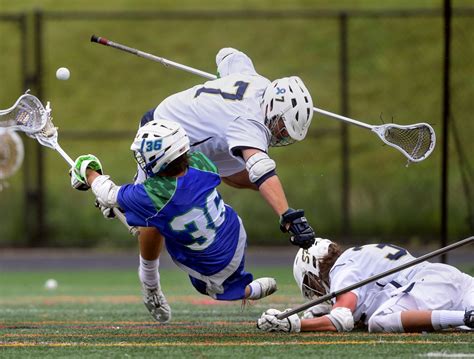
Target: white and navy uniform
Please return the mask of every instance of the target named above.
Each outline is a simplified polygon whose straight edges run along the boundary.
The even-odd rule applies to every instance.
[[[245,295],[245,288],[253,279],[252,275],[244,271],[246,235],[242,222],[235,211],[224,203],[216,188],[220,184],[221,180],[215,165],[201,153],[195,152],[189,157],[189,167],[184,175],[178,178],[157,176],[147,178],[144,182],[121,186],[118,193],[117,202],[124,211],[129,224],[135,226],[156,227],[165,238],[167,250],[174,262],[183,270],[189,274],[193,286],[200,292],[219,300],[230,300],[243,299]]]
[[[178,122],[185,130],[190,140],[191,152],[198,151],[203,153],[217,165],[220,175],[224,177],[237,173],[245,169],[245,162],[240,155],[242,148],[254,148],[267,153],[271,136],[269,129],[264,125],[264,116],[260,106],[263,94],[270,81],[257,73],[250,58],[243,53],[234,49],[226,48],[219,51],[216,60],[220,78],[206,82],[170,96],[160,103],[157,108],[144,115],[141,122],[141,126],[151,120],[164,119]],[[143,181],[145,175],[139,171],[137,182]]]
[[[361,321],[367,325],[372,316],[385,308],[394,306],[401,297],[410,298],[410,305],[402,310],[463,310],[474,307],[474,278],[461,272],[452,266],[437,263],[423,262],[351,291],[357,296],[357,305],[353,315],[356,322]],[[370,244],[348,249],[338,258],[330,271],[330,292],[336,291],[359,282],[368,278],[399,266],[414,259],[405,249],[391,244]]]

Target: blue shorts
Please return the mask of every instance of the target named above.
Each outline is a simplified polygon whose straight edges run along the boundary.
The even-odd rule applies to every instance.
[[[222,285],[225,291],[221,294],[217,294],[215,299],[220,300],[229,300],[227,301],[244,299],[245,295],[245,287],[253,281],[253,276],[251,273],[245,272],[244,267],[245,257],[244,257],[236,271],[223,282]],[[191,276],[189,276],[192,284],[201,294],[208,295],[206,289],[206,283]]]

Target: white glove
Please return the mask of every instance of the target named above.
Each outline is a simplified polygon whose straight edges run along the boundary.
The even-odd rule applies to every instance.
[[[106,206],[101,199],[97,198],[96,197],[95,203],[95,207],[96,207],[102,212],[103,216],[107,219],[111,219],[115,218],[115,214],[113,210],[113,208],[109,207]]]
[[[332,305],[328,302],[325,302],[314,306],[310,308],[304,312],[303,317],[305,319],[310,319],[320,317],[326,314],[329,314],[332,309]]]
[[[269,309],[264,312],[257,322],[257,328],[263,331],[270,332],[300,332],[301,328],[301,323],[300,319],[297,314],[295,314],[287,318],[280,320],[275,316],[283,312],[276,309]],[[287,311],[291,309],[287,309]]]

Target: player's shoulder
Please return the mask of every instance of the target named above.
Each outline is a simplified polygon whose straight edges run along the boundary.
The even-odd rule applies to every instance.
[[[175,177],[169,177],[156,176],[148,178],[144,181],[143,186],[147,194],[152,201],[158,211],[162,209],[171,199],[176,191],[177,187],[177,181]]]
[[[197,151],[198,152],[193,152],[189,157],[189,166],[196,169],[203,171],[210,172],[217,174],[218,174],[218,170],[215,164],[206,156],[202,153]]]

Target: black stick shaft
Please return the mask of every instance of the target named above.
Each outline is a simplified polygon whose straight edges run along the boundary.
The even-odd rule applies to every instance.
[[[277,315],[277,318],[281,320],[305,310],[313,306],[320,304],[338,296],[351,291],[372,282],[410,267],[434,257],[445,253],[459,247],[472,243],[474,240],[474,236],[472,236],[419,257],[411,261],[404,264],[368,278],[362,281],[349,286],[337,291],[325,295],[286,312]]]

